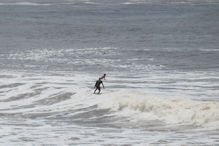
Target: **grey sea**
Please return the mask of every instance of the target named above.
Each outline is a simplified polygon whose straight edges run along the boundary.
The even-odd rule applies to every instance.
[[[175,146],[179,145],[188,146],[219,146],[219,4],[218,0],[0,0],[0,146],[31,145],[37,146],[44,145],[60,146],[69,145],[102,145],[106,146],[117,145],[152,145]],[[106,72],[106,77],[103,81],[105,87],[99,95],[93,94],[95,81]]]

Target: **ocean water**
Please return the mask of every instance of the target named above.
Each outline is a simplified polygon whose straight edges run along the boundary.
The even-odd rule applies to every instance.
[[[0,0],[0,141],[0,145],[115,145],[163,145],[167,146],[186,145],[192,146],[219,145],[219,26],[219,4],[217,0],[91,0]],[[95,81],[106,72],[107,75],[103,82],[105,86],[100,95],[93,94]]]

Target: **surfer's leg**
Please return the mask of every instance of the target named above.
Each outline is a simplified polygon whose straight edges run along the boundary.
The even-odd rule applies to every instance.
[[[97,89],[97,87],[94,91],[94,95],[95,93]]]
[[[101,88],[98,88],[99,92],[97,93],[100,94]]]
[[[101,93],[100,92],[100,87],[98,86],[96,86],[96,88],[94,92],[95,93],[97,89],[99,92],[97,94]]]

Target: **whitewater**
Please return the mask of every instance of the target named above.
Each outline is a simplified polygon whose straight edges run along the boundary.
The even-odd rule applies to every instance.
[[[1,144],[16,145],[30,145],[34,144],[39,145],[47,144],[58,145],[73,145],[77,144],[82,145],[92,144],[97,145],[117,144],[118,145],[128,144],[132,145],[145,144],[150,144],[154,145],[161,144],[173,145],[188,144],[196,144],[217,143],[218,136],[219,116],[219,101],[199,101],[192,99],[175,96],[176,97],[158,95],[150,93],[143,89],[135,89],[132,87],[124,87],[120,89],[116,86],[115,82],[126,82],[126,85],[132,86],[133,79],[119,79],[115,75],[107,78],[103,81],[107,89],[103,89],[101,96],[93,94],[93,84],[95,81],[95,76],[81,75],[77,75],[69,73],[49,73],[51,74],[17,72],[15,73],[4,72],[0,74],[1,80],[1,98],[0,102],[1,120]],[[202,137],[204,135],[208,135],[208,137]],[[201,137],[201,142],[197,137]]]
[[[219,10],[218,2],[205,0],[197,1],[193,0],[165,1],[137,0],[65,0],[61,1],[51,0],[28,0],[24,1],[18,0],[1,0],[0,5],[0,128],[0,145],[4,146],[23,145],[114,145],[163,145],[167,146],[186,145],[192,146],[219,145],[219,42],[218,38]],[[93,94],[95,81],[106,72],[106,77],[103,81],[105,87],[99,95]]]

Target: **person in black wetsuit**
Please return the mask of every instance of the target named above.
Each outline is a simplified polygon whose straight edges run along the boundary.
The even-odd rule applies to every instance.
[[[100,94],[101,89],[100,85],[102,84],[102,85],[104,89],[104,85],[102,81],[101,82],[101,78],[99,78],[96,82],[94,88],[95,88],[94,93],[95,94],[97,89],[98,90],[99,90],[98,94]]]

